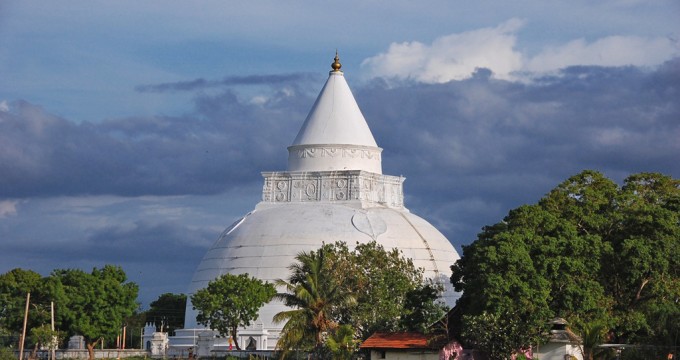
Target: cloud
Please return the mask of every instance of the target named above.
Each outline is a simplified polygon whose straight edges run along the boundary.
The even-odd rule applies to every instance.
[[[529,71],[536,72],[552,71],[574,65],[625,66],[625,65],[646,66],[654,66],[674,57],[680,55],[680,44],[671,38],[655,37],[648,38],[636,36],[609,36],[589,43],[583,39],[574,40],[559,46],[548,47],[529,60],[524,68]]]
[[[162,292],[184,292],[198,263],[222,230],[241,215],[242,209],[229,210],[224,204],[242,204],[240,194],[244,189],[236,188],[224,194],[208,197],[190,197],[176,196],[127,198],[112,196],[96,196],[41,198],[22,200],[20,210],[15,216],[0,218],[0,273],[16,267],[29,268],[46,275],[56,268],[79,268],[87,270],[107,264],[121,265],[132,279],[143,285],[141,289],[141,300],[146,304]],[[245,196],[250,207],[258,196]],[[160,288],[166,291],[154,291]]]
[[[313,79],[315,75],[308,73],[295,73],[291,74],[254,75],[240,76],[230,76],[220,80],[206,80],[202,78],[186,81],[147,85],[139,85],[134,89],[139,92],[155,92],[159,93],[177,91],[192,91],[210,88],[240,85],[277,85],[291,83],[296,83]]]
[[[214,230],[209,228],[193,228],[183,223],[162,221],[158,222],[141,219],[131,222],[124,221],[106,226],[99,226],[95,224],[85,227],[80,237],[70,239],[68,244],[57,241],[25,242],[15,242],[4,244],[3,250],[12,253],[16,256],[31,256],[32,261],[36,262],[70,258],[72,260],[85,259],[105,264],[110,263],[130,264],[139,263],[162,263],[174,258],[191,258],[195,266],[204,254],[209,244],[215,241]],[[36,251],[36,246],[40,246],[40,251]]]
[[[0,265],[22,266],[46,273],[55,268],[77,267],[86,269],[108,263],[122,264],[133,280],[144,282],[144,302],[165,291],[183,291],[200,257],[226,226],[255,206],[262,186],[261,171],[285,170],[287,154],[286,147],[292,142],[315,98],[288,85],[257,104],[223,89],[215,94],[195,96],[193,110],[180,117],[160,116],[113,119],[100,123],[74,123],[27,102],[10,103],[10,111],[0,113],[0,214]],[[438,227],[457,248],[474,240],[481,227],[500,221],[512,207],[535,202],[564,179],[584,169],[597,169],[618,182],[631,173],[646,171],[660,172],[680,179],[680,122],[680,104],[677,100],[680,87],[680,57],[653,69],[636,67],[572,66],[526,83],[495,78],[481,68],[470,78],[442,83],[401,82],[389,85],[380,78],[352,89],[382,151],[384,174],[405,176],[406,207]]]
[[[405,175],[406,205],[416,213],[432,219],[443,229],[452,229],[447,234],[455,244],[470,243],[483,225],[499,221],[509,210],[522,204],[534,202],[564,179],[584,169],[597,169],[618,182],[631,173],[646,171],[661,172],[679,178],[680,168],[677,159],[680,152],[680,105],[676,99],[680,85],[680,58],[667,62],[652,72],[635,67],[607,67],[591,66],[569,67],[552,76],[543,76],[530,83],[513,82],[480,76],[441,84],[405,84],[388,86],[378,79],[355,94],[383,152],[384,173]],[[480,200],[488,204],[488,209],[477,206]]]
[[[680,45],[677,40],[671,37],[611,36],[602,37],[590,42],[583,39],[573,40],[563,44],[547,46],[535,55],[520,52],[517,48],[517,33],[526,22],[518,19],[511,19],[493,28],[486,28],[438,37],[430,45],[415,41],[391,44],[386,52],[365,59],[362,63],[362,67],[369,77],[380,77],[413,80],[426,83],[439,83],[470,78],[478,68],[489,69],[497,79],[513,80],[548,72],[554,72],[567,67],[580,65],[607,66],[656,66],[674,57],[680,56]]]
[[[121,223],[87,232],[84,239],[72,239],[66,244],[55,241],[47,241],[38,244],[34,241],[10,242],[0,245],[3,251],[0,255],[0,261],[47,274],[55,269],[72,268],[90,269],[108,264],[121,265],[131,279],[144,285],[140,290],[140,298],[143,303],[148,303],[163,292],[185,292],[195,268],[205,253],[209,244],[216,240],[216,232],[209,228],[194,228],[178,222],[151,222],[144,220],[139,220],[132,223]],[[159,287],[165,291],[156,291]],[[10,253],[12,258],[6,258]]]
[[[109,194],[126,196],[196,194],[213,194],[223,192],[229,187],[259,179],[261,169],[275,169],[285,166],[286,149],[294,135],[289,139],[282,135],[302,122],[313,98],[289,89],[273,93],[266,102],[257,104],[239,100],[233,92],[225,91],[212,95],[196,96],[194,112],[185,116],[175,117],[166,116],[114,119],[99,123],[74,123],[46,112],[38,106],[22,101],[14,103],[11,112],[0,112],[0,181],[0,198],[94,194],[98,195]]]
[[[439,83],[467,78],[478,68],[489,68],[500,78],[507,78],[513,72],[521,69],[522,63],[522,55],[514,49],[516,41],[516,33],[523,25],[523,21],[516,19],[512,19],[494,28],[485,28],[436,38],[430,46],[416,41],[391,44],[387,52],[368,58],[362,62],[362,67],[372,76],[405,78],[430,83]]]
[[[390,7],[355,0],[333,16],[343,31],[317,31],[327,25],[328,7],[323,3],[287,6],[250,2],[238,5],[215,2],[201,7],[161,2],[108,2],[77,13],[60,3],[14,2],[0,11],[0,59],[4,89],[0,96],[0,273],[16,266],[47,273],[56,268],[90,268],[108,263],[121,264],[131,279],[141,284],[143,304],[165,291],[184,292],[201,257],[220,232],[259,201],[262,184],[261,171],[285,170],[287,149],[312,105],[337,45],[351,86],[383,152],[384,173],[405,176],[406,207],[438,226],[457,248],[472,241],[482,226],[497,222],[513,207],[533,202],[565,178],[585,168],[595,168],[618,181],[634,171],[658,171],[680,178],[678,164],[680,60],[662,62],[677,54],[677,3],[671,0],[658,2],[565,2],[546,9],[545,2],[495,3],[493,13],[484,2],[457,3],[441,1],[429,7],[406,1],[392,2]],[[357,59],[365,59],[363,69],[375,79],[358,86]],[[304,72],[317,68],[318,78]]]
[[[472,78],[440,84],[406,83],[387,87],[379,80],[354,88],[357,99],[380,145],[384,148],[384,167],[389,173],[406,174],[419,194],[440,201],[433,191],[447,183],[436,180],[444,174],[459,181],[468,180],[470,186],[524,171],[533,176],[549,177],[555,182],[584,168],[631,172],[648,168],[675,171],[674,154],[678,154],[678,105],[676,100],[680,60],[672,60],[652,72],[634,67],[607,67],[591,66],[569,67],[555,74],[538,77],[530,84],[497,79],[479,69]],[[47,113],[39,107],[25,102],[14,103],[9,112],[0,113],[0,174],[0,197],[10,199],[40,196],[109,195],[126,196],[161,195],[214,195],[234,187],[260,184],[260,171],[284,169],[289,146],[314,99],[293,87],[288,87],[257,103],[240,99],[230,91],[196,96],[194,110],[181,117],[160,116],[113,119],[100,123],[74,123]],[[490,186],[480,190],[516,199],[508,193],[513,186],[524,188],[524,178],[516,183]],[[447,198],[455,198],[475,189],[458,186],[456,191],[447,188]]]
[[[15,201],[9,200],[3,200],[5,201],[0,201],[0,218],[17,215],[17,205],[18,201],[14,200]]]

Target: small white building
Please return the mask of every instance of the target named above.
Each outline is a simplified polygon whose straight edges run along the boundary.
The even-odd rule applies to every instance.
[[[369,350],[371,360],[381,359],[396,360],[475,360],[475,352],[471,350],[466,350],[462,348],[461,344],[454,340],[444,344],[431,336],[416,332],[377,332],[373,334],[360,345],[360,349]]]
[[[361,344],[360,348],[366,350],[370,350],[370,359],[415,360],[439,360],[439,349],[429,344],[427,335],[415,332],[408,332],[388,333],[378,332],[373,334]]]
[[[144,349],[150,352],[152,356],[161,356],[166,355],[169,345],[169,340],[167,332],[163,332],[157,331],[155,324],[149,322],[144,325],[142,338],[143,344]]]
[[[535,348],[533,352],[533,357],[542,360],[583,360],[583,356],[580,347],[581,339],[568,329],[568,324],[566,320],[561,318],[556,318],[550,322],[551,326],[550,334],[550,338],[548,342]]]

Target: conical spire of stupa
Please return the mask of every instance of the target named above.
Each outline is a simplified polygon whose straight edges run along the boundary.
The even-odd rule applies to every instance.
[[[381,150],[377,145],[368,125],[346,81],[336,52],[335,58],[328,78],[292,145],[288,148],[289,152],[288,171],[323,171],[346,170],[363,170],[382,174],[380,155]]]

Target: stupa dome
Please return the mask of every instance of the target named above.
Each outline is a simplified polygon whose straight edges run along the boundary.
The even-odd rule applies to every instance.
[[[226,273],[237,274],[245,273],[265,281],[273,282],[277,279],[286,279],[289,273],[288,266],[294,262],[297,254],[303,251],[317,250],[324,243],[343,241],[350,247],[375,240],[387,249],[397,248],[417,266],[424,269],[424,275],[444,285],[446,289],[443,298],[449,306],[453,306],[458,296],[449,283],[450,267],[459,257],[452,245],[439,231],[425,220],[409,212],[403,204],[403,177],[382,175],[380,151],[345,79],[336,56],[335,63],[327,81],[289,150],[288,170],[279,172],[263,172],[264,181],[262,201],[256,205],[254,210],[225,230],[206,254],[196,270],[189,288],[189,295],[207,286],[208,282]],[[273,301],[261,308],[257,324],[251,329],[270,341],[260,341],[258,348],[273,348],[283,324],[274,324],[272,319],[275,314],[287,309],[281,302]],[[188,301],[184,330],[197,328],[196,313]]]
[[[277,279],[287,278],[288,271],[287,267],[295,261],[295,257],[299,252],[319,249],[322,244],[342,240],[352,247],[357,243],[366,243],[375,240],[388,249],[399,248],[405,256],[411,258],[416,266],[424,268],[425,276],[436,279],[448,287],[444,300],[452,306],[457,297],[449,285],[450,267],[459,257],[447,239],[435,228],[425,220],[407,211],[386,207],[363,208],[347,203],[330,204],[305,202],[285,206],[260,203],[255,210],[226,230],[205,256],[194,275],[191,292],[206,286],[209,281],[225,273],[239,274],[246,273],[262,280],[273,282]],[[274,325],[271,320],[275,313],[285,310],[284,305],[271,303],[261,308],[260,319],[265,327],[280,328],[282,324]],[[186,318],[185,328],[195,327],[195,312],[188,312]]]

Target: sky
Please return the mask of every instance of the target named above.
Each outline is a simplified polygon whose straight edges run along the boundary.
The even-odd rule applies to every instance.
[[[383,173],[405,176],[406,208],[436,225],[460,253],[485,225],[497,223],[514,207],[534,203],[563,180],[586,169],[594,169],[620,184],[630,173],[658,172],[680,179],[680,3],[676,0],[619,0],[422,1],[246,1],[66,1],[0,0],[0,274],[18,267],[48,275],[53,269],[80,268],[87,271],[108,264],[122,265],[130,280],[139,284],[142,308],[165,292],[184,293],[202,256],[225,228],[252,209],[261,197],[262,171],[286,170],[287,152],[327,76],[337,49],[345,76],[383,154]]]

